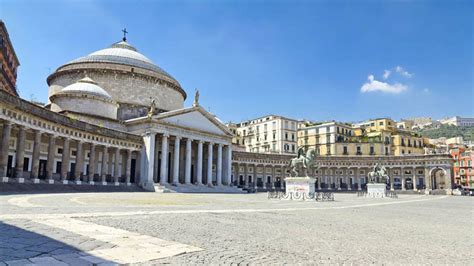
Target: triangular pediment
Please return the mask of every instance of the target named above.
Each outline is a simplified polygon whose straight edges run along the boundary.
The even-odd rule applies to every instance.
[[[164,123],[177,126],[196,130],[213,134],[222,135],[226,135],[230,136],[232,135],[225,125],[212,115],[200,107],[191,107],[193,108],[188,108],[162,113],[153,117],[153,120]]]

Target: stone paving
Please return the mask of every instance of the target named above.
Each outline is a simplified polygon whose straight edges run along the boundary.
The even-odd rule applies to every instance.
[[[226,195],[222,194],[165,194],[137,193],[81,193],[25,195],[0,195],[0,265],[74,265],[157,264],[321,264],[445,264],[468,265],[473,258],[474,239],[469,235],[473,227],[473,198],[467,197],[403,195],[398,199],[373,199],[359,198],[354,194],[336,194],[334,202],[302,202],[267,200],[265,194]]]

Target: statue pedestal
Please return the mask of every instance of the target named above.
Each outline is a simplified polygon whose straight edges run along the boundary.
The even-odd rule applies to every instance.
[[[382,183],[371,183],[367,184],[367,197],[374,198],[384,198],[386,194],[386,184]]]
[[[302,192],[306,194],[313,193],[315,192],[315,184],[316,180],[315,178],[305,177],[286,177],[285,180],[286,194],[288,194],[291,192]]]

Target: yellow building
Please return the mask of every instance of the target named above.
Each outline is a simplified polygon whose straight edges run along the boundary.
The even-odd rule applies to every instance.
[[[298,131],[298,147],[314,148],[318,155],[389,155],[424,154],[424,148],[427,142],[424,138],[413,132],[400,129],[397,128],[397,123],[391,119],[387,118],[380,118],[353,125],[346,123],[335,122],[317,123],[308,123],[301,125]]]

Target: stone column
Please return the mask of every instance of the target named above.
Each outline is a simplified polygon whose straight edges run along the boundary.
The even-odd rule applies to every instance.
[[[424,170],[424,176],[425,190],[431,190],[432,184],[431,176],[430,173],[430,169],[427,167],[425,167]]]
[[[390,184],[390,191],[394,191],[394,179],[393,172],[393,168],[389,168],[389,172]]]
[[[107,185],[106,178],[106,177],[108,173],[108,163],[109,159],[108,148],[107,146],[104,146],[102,157],[101,177],[102,186],[103,185]]]
[[[217,146],[217,159],[216,176],[216,184],[217,186],[221,186],[222,184],[222,170],[223,172],[222,165],[222,144],[219,143]]]
[[[234,182],[236,186],[237,186],[241,185],[239,184],[240,176],[240,166],[238,162],[237,162],[234,167],[235,167],[234,170],[235,168],[234,177]]]
[[[75,180],[76,184],[81,184],[81,176],[83,172],[84,153],[83,150],[83,143],[82,141],[78,141],[77,143],[76,160],[76,164],[74,176],[75,176]]]
[[[55,183],[54,182],[53,177],[54,157],[55,158],[56,147],[55,142],[56,144],[56,136],[54,135],[49,135],[48,148],[47,166],[46,167],[48,183],[51,184]]]
[[[412,180],[413,188],[414,191],[417,191],[416,173],[416,169],[417,168],[413,167],[413,176]]]
[[[168,150],[169,146],[168,142],[169,134],[163,134],[162,136],[161,149],[161,159],[160,178],[160,184],[165,186],[168,182]]]
[[[249,184],[248,175],[248,166],[246,162],[244,165],[244,187],[248,188]]]
[[[207,169],[207,184],[210,186],[212,186],[212,176],[213,154],[213,145],[214,144],[210,143],[208,145],[208,153],[207,164],[208,162]]]
[[[132,153],[133,151],[129,149],[127,149],[126,152],[126,171],[125,175],[126,181],[126,185],[129,186],[131,185],[131,171]]]
[[[285,185],[285,175],[286,175],[285,171],[285,167],[283,164],[281,167],[281,172],[280,185],[280,189],[283,189]]]
[[[155,153],[156,133],[151,132],[147,132],[143,137],[144,142],[141,153],[142,158],[141,167],[143,171],[141,174],[139,184],[143,187],[148,190],[153,190],[154,182],[154,169],[155,157],[154,159]]]
[[[322,181],[322,170],[323,172],[322,168],[319,168],[318,171],[319,173],[317,183],[318,181],[317,189],[320,190],[322,189],[321,183]]]
[[[267,181],[266,183],[267,179],[266,181],[267,177],[266,179],[266,166],[264,163],[262,167],[263,169],[262,168],[263,173],[262,180],[263,182],[262,183],[263,189],[266,189],[267,186],[266,185]]]
[[[30,178],[34,179],[34,183],[39,183],[39,160],[41,144],[41,138],[42,134],[40,131],[36,130],[34,133],[33,156],[32,154],[32,170]]]
[[[192,163],[191,165],[192,155],[192,139],[188,138],[187,138],[186,142],[185,157],[185,184],[190,184],[191,182],[191,169]]]
[[[362,190],[362,184],[360,176],[360,167],[358,167],[357,170],[356,177],[357,175],[358,189],[359,191]]]
[[[60,177],[63,184],[68,184],[67,176],[69,168],[70,160],[70,140],[67,138],[63,138],[63,149],[62,153],[61,172]]]
[[[202,183],[202,175],[203,169],[202,171],[203,163],[203,143],[200,139],[198,142],[197,161],[196,172],[197,170],[196,177],[196,183],[197,185],[201,185]]]
[[[119,162],[120,154],[120,150],[117,146],[115,153],[114,169],[114,185],[117,186],[119,185],[119,169],[120,167]]]
[[[253,174],[254,188],[257,189],[258,187],[257,180],[258,182],[257,173],[257,164],[254,164],[253,171],[254,169]]]
[[[3,133],[2,138],[0,144],[0,176],[4,181],[8,181],[7,174],[8,155],[9,147],[9,143],[11,132],[12,127],[12,123],[8,121],[3,121]]]
[[[91,143],[90,145],[90,149],[89,154],[90,152],[89,159],[89,167],[88,180],[89,184],[94,185],[94,178],[96,171],[97,167],[96,152],[96,145],[95,143]]]
[[[276,171],[274,164],[272,167],[272,176],[271,180],[272,182],[271,187],[273,191],[275,189]]]
[[[341,175],[339,171],[340,169],[339,167],[336,171],[335,179],[336,185],[337,190],[341,190],[341,184],[343,176]],[[339,175],[341,176],[338,176]]]
[[[17,178],[19,183],[23,183],[24,181],[23,175],[24,159],[24,151],[25,147],[26,135],[25,128],[21,126],[19,126],[19,130],[17,140],[16,153],[15,174],[15,178]]]
[[[224,146],[224,163],[223,161],[224,167],[224,172],[223,174],[224,178],[222,182],[224,185],[228,186],[232,184],[232,147],[231,145],[228,145]]]
[[[180,143],[181,137],[177,136],[175,136],[174,146],[174,150],[173,167],[173,180],[172,184],[176,187],[179,183],[179,167],[180,159],[179,161],[180,155]]]
[[[229,145],[227,145],[225,150],[226,154],[225,159],[226,157],[226,163],[225,161],[226,166],[225,183],[227,185],[231,185],[232,179],[231,181],[232,173],[232,148],[231,144]]]
[[[401,190],[404,191],[406,190],[405,183],[405,175],[404,170],[405,169],[401,168]]]

